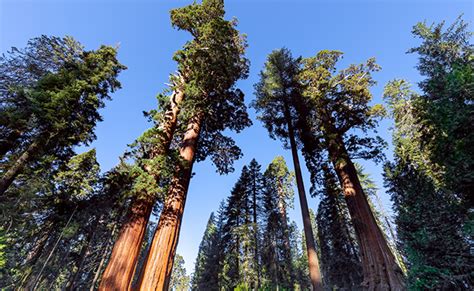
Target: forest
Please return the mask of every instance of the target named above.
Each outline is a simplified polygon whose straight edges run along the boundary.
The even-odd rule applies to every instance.
[[[374,57],[346,65],[343,51],[327,49],[303,56],[294,54],[291,47],[276,48],[267,54],[250,97],[238,85],[251,74],[247,35],[240,31],[237,18],[226,17],[224,0],[201,0],[169,11],[170,26],[187,34],[188,40],[174,52],[175,71],[170,71],[167,87],[156,96],[155,108],[143,108],[149,127],[132,141],[112,169],[101,169],[95,148],[90,146],[97,138],[96,126],[103,120],[102,111],[122,87],[119,76],[129,68],[119,60],[119,46],[102,45],[90,51],[72,36],[37,35],[19,48],[14,47],[0,55],[0,290],[419,290],[474,290],[474,49],[469,19],[462,15],[450,23],[413,22],[411,31],[400,32],[413,35],[417,46],[405,48],[416,60],[420,83],[399,77],[383,84],[383,103],[375,103],[372,90],[377,82],[376,73],[382,69]],[[236,172],[238,177],[218,208],[199,220],[207,223],[192,270],[186,270],[184,259],[177,251],[182,225],[193,221],[183,219],[192,178],[199,173],[193,165],[208,159],[220,176]],[[268,137],[292,155],[290,160],[277,153],[269,164],[260,164],[258,155],[240,169],[234,163],[245,155],[235,138],[246,129],[263,125]],[[394,209],[386,209],[371,172],[360,161],[372,161],[383,167],[383,182]],[[384,120],[392,122],[391,141],[380,137],[379,123]],[[298,213],[299,224],[288,214],[293,209]],[[312,206],[307,197],[316,197],[320,204]],[[386,153],[389,148],[394,158],[388,160]],[[256,119],[249,114],[249,109],[256,111]],[[304,171],[310,174],[306,182]]]

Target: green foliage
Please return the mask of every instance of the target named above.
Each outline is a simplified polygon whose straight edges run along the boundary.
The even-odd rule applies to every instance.
[[[260,73],[260,81],[254,86],[257,99],[252,102],[252,107],[254,107],[259,114],[257,118],[262,121],[269,133],[270,137],[274,139],[279,138],[284,143],[285,147],[289,147],[289,126],[294,128],[297,117],[294,106],[295,98],[300,92],[300,86],[296,77],[300,70],[300,58],[294,60],[290,51],[286,49],[280,49],[272,52],[267,58],[264,69]]]
[[[472,234],[469,230],[472,220],[469,216],[469,208],[472,208],[473,164],[472,146],[473,142],[472,115],[472,85],[473,49],[469,41],[472,34],[467,29],[468,25],[459,18],[445,30],[444,23],[429,26],[424,23],[418,23],[413,29],[413,34],[421,39],[422,43],[408,52],[419,54],[418,70],[426,78],[419,84],[423,94],[416,94],[412,92],[408,83],[403,80],[395,80],[386,85],[385,96],[395,123],[393,142],[395,146],[395,162],[386,164],[386,183],[390,191],[396,212],[396,220],[399,243],[408,263],[408,277],[411,289],[472,289],[473,273]]]
[[[337,71],[336,67],[337,63],[342,57],[342,52],[323,50],[313,57],[303,59],[302,64],[303,68],[298,76],[303,87],[302,96],[302,101],[310,111],[306,115],[305,119],[312,129],[312,137],[306,143],[314,144],[303,150],[308,168],[312,176],[313,186],[322,178],[323,168],[327,160],[326,150],[331,156],[333,162],[340,163],[342,156],[336,157],[335,152],[343,153],[347,152],[345,159],[372,159],[380,162],[383,158],[382,150],[386,144],[378,135],[369,135],[368,132],[375,131],[379,119],[386,114],[381,105],[369,105],[372,99],[370,89],[375,83],[372,77],[372,73],[380,70],[373,57],[362,64],[353,64],[345,69]],[[313,191],[317,188],[313,187]]]
[[[211,213],[201,242],[199,248],[198,255],[196,260],[194,273],[192,277],[191,286],[191,290],[218,290],[219,282],[219,274],[221,255],[220,251],[221,239],[221,231],[218,227],[214,213]]]
[[[170,281],[170,290],[177,291],[187,291],[189,288],[190,277],[186,274],[186,270],[184,266],[184,260],[182,256],[178,254],[176,254],[174,262],[173,267],[172,273]]]

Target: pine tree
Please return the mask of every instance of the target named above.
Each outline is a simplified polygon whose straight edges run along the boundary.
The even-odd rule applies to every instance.
[[[275,158],[264,173],[264,191],[262,199],[263,203],[263,224],[264,226],[262,248],[262,260],[265,272],[265,276],[267,281],[266,288],[277,289],[281,287],[285,289],[292,289],[294,285],[294,273],[290,236],[291,229],[289,227],[287,212],[288,205],[292,205],[293,195],[294,176],[289,171],[283,158],[280,156]]]
[[[219,263],[220,255],[220,231],[217,226],[214,213],[211,213],[201,242],[199,248],[198,255],[196,260],[194,273],[192,277],[191,286],[191,290],[219,290],[219,273],[220,261]]]
[[[102,120],[98,110],[105,105],[104,101],[111,98],[110,93],[120,88],[120,84],[116,78],[125,67],[118,62],[116,58],[117,50],[111,47],[101,46],[97,51],[83,51],[79,53],[76,50],[79,45],[69,38],[62,41],[72,44],[74,54],[79,54],[79,57],[72,57],[63,62],[57,70],[43,75],[37,81],[26,87],[20,83],[16,85],[10,84],[8,76],[0,78],[6,83],[0,86],[9,93],[1,97],[7,101],[1,103],[1,115],[6,117],[2,122],[1,127],[7,134],[17,132],[21,141],[21,148],[11,152],[11,146],[6,150],[10,152],[7,158],[8,162],[1,166],[3,171],[0,181],[0,195],[3,195],[18,175],[24,171],[26,166],[39,162],[43,157],[51,156],[56,160],[66,160],[73,155],[72,147],[81,144],[87,144],[96,139],[93,130],[97,122]],[[28,57],[24,59],[13,55],[10,61],[28,61]],[[49,42],[55,47],[56,38],[50,38],[44,41]],[[2,64],[2,68],[9,68],[9,59],[5,59],[6,64]],[[18,125],[16,121],[18,118],[28,125]],[[54,57],[57,52],[53,51],[49,57]],[[41,41],[32,41],[33,46]],[[13,141],[9,136],[7,143]],[[32,50],[31,46],[26,51]],[[27,66],[26,63],[19,66]],[[20,110],[18,104],[22,104]]]
[[[293,103],[294,96],[299,93],[299,87],[297,77],[299,70],[299,59],[294,59],[288,50],[282,49],[271,53],[268,57],[264,69],[260,74],[260,81],[255,86],[255,93],[257,98],[252,104],[259,114],[258,118],[263,122],[271,137],[275,139],[278,138],[282,140],[285,148],[291,148],[300,203],[307,246],[308,258],[311,280],[314,290],[322,290],[322,286],[321,275],[319,269],[319,264],[313,235],[311,231],[311,223],[298,155],[296,135],[298,118]]]
[[[433,145],[437,142],[426,136],[426,128],[425,105],[429,100],[427,96],[420,96],[412,91],[408,82],[403,80],[395,80],[386,85],[384,94],[391,111],[395,126],[393,134],[393,142],[395,146],[395,161],[386,165],[385,181],[393,200],[396,214],[395,221],[397,226],[398,242],[407,262],[409,287],[413,289],[462,289],[472,287],[472,263],[473,257],[470,251],[470,235],[468,231],[469,220],[466,216],[465,207],[467,202],[461,192],[461,185],[456,186],[459,191],[455,191],[447,180],[452,179],[446,176],[449,171],[441,171],[442,166],[433,157]],[[418,24],[417,29],[425,28],[424,35],[429,35],[428,27]],[[435,28],[440,34],[442,25]],[[443,155],[447,160],[452,157]],[[465,159],[465,163],[469,163],[469,159]],[[444,59],[446,55],[439,58]]]
[[[337,185],[337,181],[331,169],[325,168],[324,192],[318,208],[317,217],[318,233],[322,267],[324,276],[325,288],[332,290],[352,290],[361,289],[362,277],[362,269],[360,260],[358,247],[353,236],[354,231],[351,225],[341,191]]]

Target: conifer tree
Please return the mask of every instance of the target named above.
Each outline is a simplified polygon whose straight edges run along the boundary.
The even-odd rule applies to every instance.
[[[303,87],[303,101],[310,110],[309,121],[312,129],[312,146],[307,148],[314,149],[313,161],[306,161],[314,166],[310,168],[314,177],[320,175],[327,158],[331,162],[341,184],[357,237],[360,249],[364,277],[363,286],[369,289],[404,289],[404,276],[381,230],[376,222],[357,174],[353,160],[359,158],[380,160],[384,142],[377,136],[373,137],[360,134],[374,129],[377,123],[377,119],[383,112],[381,105],[369,106],[368,104],[371,99],[370,87],[375,83],[370,74],[379,69],[374,59],[369,59],[365,64],[353,65],[336,73],[336,64],[343,54],[337,51],[321,51],[314,57],[304,59],[302,72],[298,76]]]
[[[242,154],[231,138],[222,135],[222,130],[229,129],[239,132],[251,123],[247,115],[242,92],[234,87],[236,80],[247,77],[248,63],[244,57],[245,41],[235,28],[236,22],[224,20],[224,6],[222,1],[212,0],[204,0],[201,5],[197,3],[172,11],[172,21],[179,28],[187,31],[200,40],[199,42],[188,42],[184,50],[177,53],[177,59],[182,61],[184,66],[189,68],[188,81],[185,87],[186,99],[183,105],[185,117],[182,121],[186,128],[181,140],[179,150],[180,159],[171,182],[143,274],[140,288],[144,290],[168,288],[183,212],[194,161],[204,160],[209,155],[221,174],[232,170],[232,162]]]
[[[214,214],[212,212],[208,221],[204,235],[200,244],[195,266],[195,270],[192,278],[191,285],[191,290],[219,290],[219,285],[220,249],[221,245],[220,243],[221,239],[220,235],[221,233],[217,225]]]
[[[102,120],[98,110],[105,105],[104,101],[111,98],[109,94],[120,88],[120,84],[116,78],[125,67],[118,62],[116,58],[117,50],[111,47],[101,46],[97,51],[86,51],[76,52],[80,45],[70,38],[61,41],[68,44],[63,46],[68,54],[70,45],[73,56],[61,56],[65,61],[48,61],[59,66],[56,70],[49,72],[46,64],[46,73],[37,75],[39,80],[26,82],[26,86],[22,86],[21,82],[12,85],[9,74],[3,71],[0,80],[5,83],[0,85],[2,91],[8,92],[1,98],[7,100],[1,102],[2,129],[8,135],[18,133],[21,144],[13,153],[10,146],[6,151],[10,151],[7,157],[8,162],[1,166],[3,171],[0,181],[0,194],[2,196],[18,175],[22,173],[25,167],[40,161],[42,157],[51,156],[57,160],[65,160],[73,155],[72,147],[81,144],[87,144],[96,139],[93,130],[97,122]],[[8,59],[3,59],[2,69],[7,69],[13,66],[11,62],[27,62],[30,58],[24,58],[13,55]],[[29,44],[34,46],[39,43],[50,42],[52,46],[59,46],[57,37],[39,40],[34,40]],[[50,52],[49,57],[56,57],[62,50]],[[37,49],[44,49],[44,47],[29,48],[24,53]],[[8,137],[7,144],[16,141]],[[22,121],[23,125],[18,125],[18,118]],[[28,64],[20,64],[21,68]]]
[[[289,171],[283,158],[280,156],[275,158],[265,171],[264,176],[263,211],[264,228],[263,232],[262,255],[262,260],[267,280],[270,284],[266,284],[266,288],[277,289],[281,287],[285,289],[292,289],[294,285],[294,274],[291,245],[290,240],[291,230],[289,226],[287,212],[288,205],[292,205],[293,195],[294,176]]]
[[[411,91],[409,83],[403,80],[394,80],[385,87],[385,94],[395,125],[393,140],[395,147],[395,162],[386,164],[385,180],[393,201],[396,214],[395,220],[397,228],[398,242],[400,248],[407,261],[409,287],[415,289],[461,289],[472,285],[472,256],[469,245],[470,233],[466,232],[467,220],[465,213],[465,200],[453,199],[456,192],[452,191],[439,170],[439,165],[431,159],[431,152],[425,148],[426,143],[423,130],[424,124],[419,112],[420,100],[421,96]]]
[[[291,148],[302,215],[307,247],[309,267],[312,285],[314,290],[322,290],[322,283],[318,260],[312,229],[304,186],[301,173],[301,169],[298,156],[297,129],[296,124],[298,120],[296,109],[293,102],[295,95],[299,94],[300,88],[297,77],[300,68],[300,63],[299,59],[293,59],[290,52],[284,48],[273,52],[268,57],[264,69],[260,74],[260,81],[255,86],[255,92],[257,99],[251,104],[260,114],[258,117],[264,124],[272,138],[278,138],[282,140],[285,148]]]
[[[324,192],[318,208],[317,217],[318,233],[322,267],[324,276],[325,288],[332,289],[352,290],[361,289],[362,275],[362,271],[358,248],[353,236],[353,231],[348,214],[345,210],[342,192],[338,186],[335,177],[330,168],[325,168]]]

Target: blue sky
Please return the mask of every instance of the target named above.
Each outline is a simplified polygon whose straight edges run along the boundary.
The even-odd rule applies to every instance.
[[[156,107],[155,95],[164,89],[169,74],[175,71],[176,65],[171,59],[174,51],[180,48],[188,38],[186,32],[172,30],[169,19],[169,9],[186,5],[193,1],[95,0],[42,1],[38,0],[0,0],[0,53],[5,53],[11,46],[24,47],[28,39],[42,34],[59,36],[70,35],[77,39],[88,49],[96,49],[102,44],[119,45],[119,60],[129,68],[119,76],[124,88],[113,94],[113,98],[102,111],[104,121],[97,126],[96,133],[98,137],[94,144],[102,170],[106,171],[115,165],[127,146],[149,126],[141,112]],[[463,12],[465,19],[473,23],[473,1],[407,1],[372,0],[362,1],[289,1],[227,0],[226,4],[227,18],[237,17],[239,21],[238,29],[249,37],[247,56],[251,62],[250,77],[237,85],[245,92],[247,105],[253,98],[253,84],[258,81],[258,75],[268,54],[274,49],[285,47],[291,49],[294,55],[312,56],[321,49],[333,49],[345,52],[344,58],[340,63],[341,67],[353,63],[359,63],[374,56],[383,69],[373,76],[378,83],[372,91],[376,103],[382,102],[381,97],[384,84],[395,78],[405,78],[415,84],[421,79],[415,68],[416,56],[404,53],[420,42],[409,33],[415,23],[425,20],[429,23],[445,20],[450,23]],[[243,158],[235,163],[236,172],[220,177],[208,160],[198,164],[193,168],[196,174],[191,182],[178,249],[185,259],[188,272],[192,271],[199,244],[210,213],[218,208],[219,202],[227,196],[238,177],[241,167],[255,157],[264,169],[276,155],[283,155],[291,166],[291,157],[289,151],[283,149],[280,142],[271,140],[262,125],[255,118],[255,111],[249,109],[254,125],[234,137],[244,154]],[[366,170],[371,173],[380,189],[380,194],[386,207],[390,206],[389,197],[384,194],[381,165],[363,161]],[[386,120],[380,123],[379,133],[387,142],[391,141],[390,121]],[[290,212],[291,218],[301,227],[301,219],[297,199],[294,210]],[[311,198],[309,202],[311,208],[317,209],[317,199]],[[310,187],[308,174],[304,168],[306,188]]]

